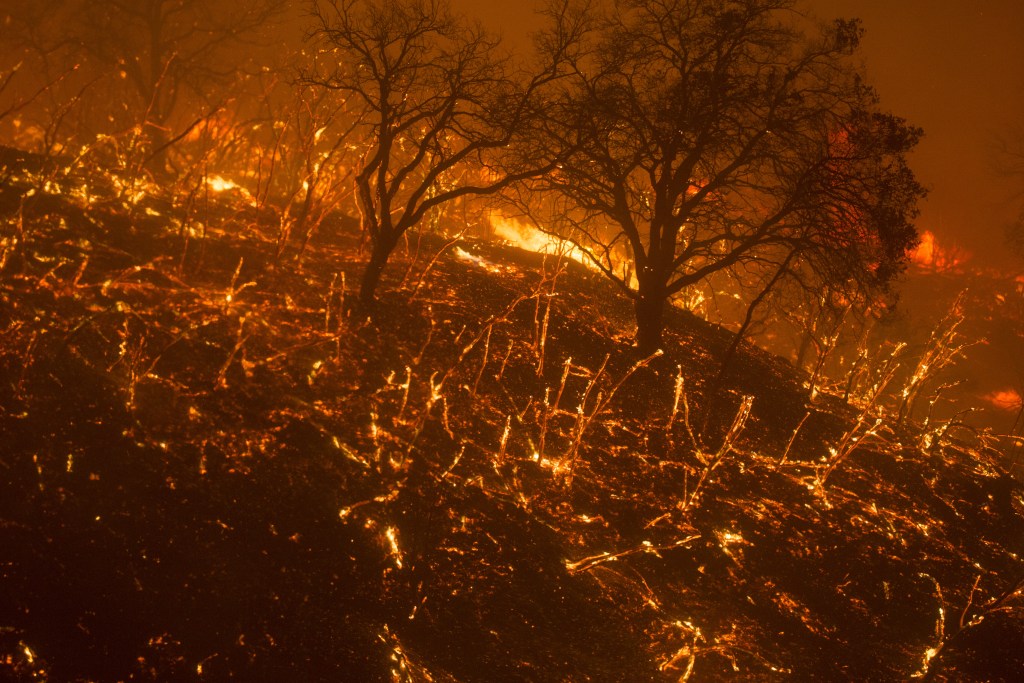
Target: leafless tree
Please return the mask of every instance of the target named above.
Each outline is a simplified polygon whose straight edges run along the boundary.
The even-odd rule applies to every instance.
[[[665,305],[675,294],[721,270],[764,263],[770,268],[798,252],[786,265],[836,283],[852,278],[863,284],[881,284],[899,270],[917,234],[910,222],[922,190],[904,160],[920,132],[878,109],[877,99],[848,61],[862,34],[856,21],[838,21],[809,38],[800,33],[790,0],[618,0],[597,32],[587,57],[576,62],[575,83],[552,114],[549,146],[564,145],[581,134],[584,142],[556,173],[537,180],[535,188],[558,192],[565,202],[550,226],[582,245],[596,265],[635,300],[638,345],[646,351],[660,346]]]
[[[548,60],[525,74],[500,52],[497,40],[452,12],[444,0],[321,0],[315,3],[317,25],[313,35],[321,51],[317,67],[305,77],[310,84],[348,93],[350,106],[361,111],[361,124],[353,137],[367,140],[354,178],[362,228],[371,241],[371,253],[361,280],[359,302],[367,309],[371,307],[386,263],[402,236],[432,214],[462,198],[492,195],[521,180],[551,170],[558,161],[557,154],[521,154],[526,146],[513,144],[533,134],[533,126],[546,86],[558,79],[578,34],[577,18],[564,5],[552,7],[552,28],[542,40]]]

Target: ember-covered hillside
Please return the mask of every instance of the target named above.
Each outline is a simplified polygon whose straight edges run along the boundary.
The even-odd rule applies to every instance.
[[[13,680],[269,680],[526,681],[761,680],[1014,680],[1024,666],[1022,492],[989,442],[957,443],[945,423],[900,421],[880,391],[895,362],[879,357],[845,402],[838,391],[809,399],[804,376],[776,357],[746,346],[721,382],[712,382],[731,335],[679,310],[670,311],[663,354],[643,358],[632,348],[631,305],[600,277],[574,263],[485,242],[413,235],[392,263],[373,319],[354,312],[351,284],[363,259],[358,232],[337,216],[327,220],[300,253],[300,238],[281,245],[274,225],[241,192],[205,193],[201,226],[173,196],[155,187],[128,196],[99,177],[67,177],[40,183],[36,159],[7,150],[0,204],[5,231],[0,273],[0,671]]]

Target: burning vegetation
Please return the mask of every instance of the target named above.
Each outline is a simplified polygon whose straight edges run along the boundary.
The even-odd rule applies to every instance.
[[[977,399],[1017,415],[1011,430],[987,428],[955,397],[959,365],[971,362],[981,327],[1016,343],[1023,318],[977,312],[1024,309],[1019,285],[993,295],[987,309],[963,293],[927,326],[900,336],[888,284],[911,260],[948,271],[928,233],[919,244],[910,223],[921,191],[904,161],[920,132],[881,110],[850,61],[861,32],[855,22],[805,27],[786,0],[623,2],[598,10],[553,2],[533,59],[514,63],[493,38],[436,0],[327,0],[308,4],[147,0],[138,4],[66,2],[53,14],[21,1],[3,11],[0,88],[0,576],[0,670],[14,680],[718,680],[722,679],[1009,680],[1024,667],[1024,499],[1016,478],[1021,386],[976,387]]]
[[[911,261],[919,267],[936,271],[956,271],[962,268],[970,258],[970,254],[955,246],[943,246],[936,241],[935,234],[925,229],[921,234],[920,242],[911,253]]]

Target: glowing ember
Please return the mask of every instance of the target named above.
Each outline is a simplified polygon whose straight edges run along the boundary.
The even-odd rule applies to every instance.
[[[218,193],[234,189],[242,189],[237,184],[220,176],[212,176],[208,178],[207,183],[208,187],[213,191]]]
[[[398,569],[402,569],[402,554],[397,541],[397,530],[393,527],[387,527],[385,530],[385,535],[390,547],[390,551],[393,558]]]
[[[246,198],[250,203],[254,203],[255,199],[249,191],[242,186],[233,181],[218,175],[214,175],[207,178],[206,184],[208,189],[212,192],[218,194],[228,192],[234,192],[239,194]]]
[[[353,650],[376,679],[432,680],[452,656],[500,681],[532,669],[563,678],[704,680],[731,669],[752,680],[840,661],[857,681],[879,679],[879,673],[958,675],[964,649],[956,634],[1011,606],[1005,578],[987,567],[1015,569],[1024,550],[999,546],[1024,501],[1019,488],[1003,491],[994,448],[966,451],[949,424],[936,418],[915,432],[955,340],[939,333],[925,350],[909,348],[898,386],[885,365],[904,341],[861,360],[864,375],[837,414],[829,404],[838,386],[760,362],[751,374],[747,351],[734,361],[744,394],[731,424],[708,384],[721,331],[675,315],[668,363],[636,360],[617,310],[603,309],[604,283],[558,267],[559,281],[523,276],[510,249],[466,241],[438,254],[467,265],[437,268],[396,320],[417,320],[414,326],[365,324],[349,317],[344,272],[362,257],[349,222],[305,252],[302,264],[257,277],[282,246],[281,224],[233,208],[255,199],[235,182],[216,175],[200,182],[200,194],[228,193],[192,204],[153,184],[116,182],[117,201],[87,215],[98,226],[78,235],[79,195],[103,198],[110,182],[54,179],[49,189],[76,197],[62,216],[63,200],[39,196],[12,217],[0,251],[18,261],[0,272],[6,306],[0,326],[0,370],[13,390],[0,393],[0,432],[45,437],[4,441],[26,465],[6,472],[14,517],[0,543],[30,539],[39,505],[83,511],[59,522],[104,553],[111,531],[139,536],[137,567],[155,566],[163,548],[195,548],[199,569],[174,567],[192,608],[216,590],[245,613],[210,614],[228,640],[203,644],[169,633],[123,659],[155,667],[191,647],[215,654],[189,663],[199,677],[216,678],[238,662],[253,669],[284,657],[306,657],[288,649],[290,624],[323,609],[310,601],[310,585],[330,586],[330,597],[351,611],[357,641],[330,649],[345,658]],[[131,486],[138,471],[179,499],[194,490],[198,471],[211,525],[151,524],[150,487]],[[494,213],[494,234],[527,249],[557,258],[585,256],[569,243]],[[56,651],[33,651],[0,623],[0,659],[38,673]],[[672,304],[710,310],[737,294],[709,284],[680,291]],[[19,560],[2,570],[43,597],[59,578]],[[895,630],[872,628],[881,616],[924,610],[931,614],[892,643]],[[247,544],[285,578],[280,582],[222,581],[251,572]],[[75,571],[78,548],[49,542],[38,561]],[[1019,409],[1024,391],[1008,380],[984,399],[1003,410]],[[296,617],[238,635],[252,609]],[[203,238],[201,244],[170,240],[171,252],[157,252],[150,227]],[[110,600],[135,600],[141,581],[114,581]],[[452,643],[471,635],[473,649],[427,652],[436,635]],[[129,450],[131,469],[107,457],[111,434]],[[929,233],[919,261],[935,268],[942,253]],[[112,394],[79,413],[83,391]],[[1006,287],[994,301],[1009,313],[1017,297]],[[257,525],[226,523],[252,511]],[[401,618],[393,632],[380,619],[385,614]],[[919,580],[922,566],[935,571],[935,582]],[[492,610],[493,596],[518,609]],[[236,170],[244,184],[257,188],[254,176]],[[148,230],[119,230],[139,218]],[[50,405],[73,420],[53,421]],[[701,628],[683,616],[710,618]],[[825,396],[807,406],[812,388]]]

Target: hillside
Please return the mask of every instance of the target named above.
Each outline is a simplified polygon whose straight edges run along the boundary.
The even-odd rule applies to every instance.
[[[946,411],[973,408],[971,422],[992,427],[997,433],[1010,434],[1021,428],[1019,394],[1024,373],[1024,357],[1021,353],[1024,328],[1024,281],[1006,273],[965,269],[961,273],[915,268],[910,271],[901,286],[901,308],[906,313],[892,325],[896,334],[917,330],[920,337],[932,321],[942,316],[959,296],[963,297],[966,316],[961,330],[965,338],[976,342],[969,347],[947,381],[959,381],[959,385],[950,389],[950,394],[956,403]]]
[[[361,259],[358,235],[345,223],[325,224],[304,253],[291,246],[276,260],[278,229],[240,194],[215,195],[198,219],[155,188],[131,199],[90,177],[39,185],[29,159],[7,150],[0,199],[4,231],[0,279],[0,672],[16,681],[333,680],[453,681],[902,680],[927,671],[938,680],[1014,680],[1024,666],[1024,499],[993,448],[957,444],[940,428],[923,441],[913,425],[894,425],[872,404],[823,395],[809,403],[802,376],[776,357],[747,346],[721,388],[708,386],[730,335],[681,311],[672,311],[664,355],[644,359],[631,346],[630,304],[609,285],[577,264],[485,242],[415,237],[388,270],[378,313],[369,321],[349,306]]]

